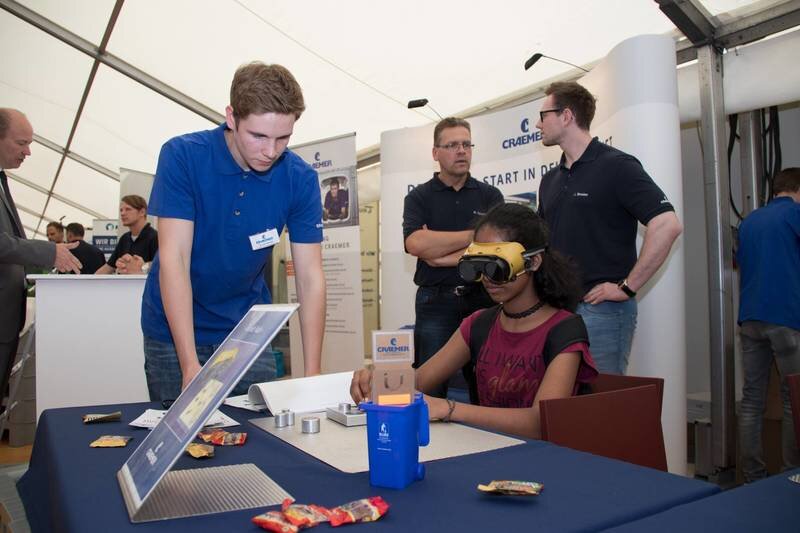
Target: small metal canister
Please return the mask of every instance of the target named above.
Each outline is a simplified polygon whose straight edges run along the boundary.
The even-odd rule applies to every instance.
[[[319,433],[320,429],[320,419],[317,417],[304,417],[302,420],[302,433],[308,434],[312,434]]]

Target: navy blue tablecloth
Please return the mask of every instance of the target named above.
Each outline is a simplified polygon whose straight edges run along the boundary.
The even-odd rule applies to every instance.
[[[719,492],[715,485],[535,441],[506,449],[426,463],[427,478],[401,491],[370,487],[367,473],[345,474],[245,422],[248,439],[243,447],[216,447],[216,457],[201,462],[184,455],[176,464],[177,469],[253,462],[302,503],[314,503],[330,507],[367,496],[380,495],[392,506],[386,516],[376,523],[355,527],[384,532],[535,530],[561,532],[597,530],[636,520]],[[258,531],[249,519],[265,509],[239,511],[206,516],[131,525],[115,475],[147,431],[131,428],[127,424],[147,408],[159,408],[157,404],[141,404],[46,410],[40,417],[29,470],[17,484],[33,532],[142,531],[198,532],[209,531]],[[496,479],[522,479],[545,483],[542,495],[532,498],[515,498],[486,495],[476,490],[476,485]],[[96,437],[108,434],[132,435],[136,438],[124,449],[91,449],[88,445]],[[81,423],[81,414],[109,412],[119,409],[123,412],[122,421],[88,426]],[[222,407],[225,413],[243,422],[256,414],[234,408]],[[323,523],[314,532],[322,533],[331,527]]]
[[[800,469],[795,469],[748,485],[744,485],[704,499],[679,506],[658,514],[609,530],[614,532],[683,533],[712,533],[716,532],[725,533],[748,532],[765,533],[800,532],[800,484],[790,481],[789,477],[794,474],[800,474]]]

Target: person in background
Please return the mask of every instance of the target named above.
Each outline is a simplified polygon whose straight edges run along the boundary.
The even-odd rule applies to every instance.
[[[636,158],[601,142],[590,134],[589,129],[595,113],[595,98],[587,89],[575,82],[556,82],[547,87],[536,127],[541,131],[543,146],[560,146],[563,151],[559,165],[543,176],[539,190],[539,213],[550,227],[552,247],[576,261],[581,272],[584,296],[576,311],[585,321],[595,361],[600,372],[624,374],[627,369],[637,318],[636,294],[663,264],[682,228],[673,207]],[[637,258],[636,239],[639,222],[646,228],[641,251]]]
[[[473,325],[482,313],[491,313],[494,309],[479,310],[469,316],[439,351],[416,371],[417,388],[427,394],[474,358],[478,398],[478,406],[429,396],[425,397],[431,419],[460,422],[527,438],[541,438],[539,402],[546,399],[563,398],[577,394],[580,385],[593,381],[597,375],[587,342],[568,337],[554,351],[551,361],[544,356],[550,333],[569,319],[581,321],[572,311],[580,298],[580,286],[574,269],[562,255],[549,249],[547,226],[530,208],[516,204],[505,204],[494,208],[478,222],[474,235],[474,243],[466,250],[465,259],[475,250],[510,250],[497,255],[508,259],[506,265],[517,265],[500,277],[486,262],[481,270],[472,270],[473,275],[480,274],[481,282],[493,301],[500,304],[479,354],[473,354],[471,348]],[[355,372],[351,384],[351,395],[356,404],[370,398],[372,370],[363,369]]]
[[[418,286],[415,303],[414,347],[415,367],[421,366],[443,346],[457,329],[463,319],[478,309],[490,306],[492,302],[479,283],[465,283],[456,272],[456,264],[473,237],[475,221],[492,207],[504,201],[502,193],[496,188],[475,179],[470,173],[473,146],[470,125],[465,119],[449,117],[440,121],[434,129],[432,155],[440,168],[431,179],[410,191],[405,198],[403,216],[403,234],[406,252],[418,258],[413,282]],[[466,384],[457,373],[452,380],[454,391],[450,394],[463,398],[466,391]],[[448,382],[442,382],[431,394],[443,398],[448,392]]]
[[[147,274],[158,249],[158,233],[147,221],[147,202],[143,197],[136,195],[126,195],[120,201],[120,223],[130,230],[121,236],[114,251],[107,262],[94,273],[96,274]]]
[[[25,324],[26,298],[25,267],[36,267],[55,268],[59,271],[79,273],[82,266],[77,258],[70,252],[77,244],[54,243],[49,241],[27,239],[9,185],[7,170],[17,169],[31,153],[30,146],[33,141],[33,129],[25,115],[18,110],[0,107],[0,303],[0,389],[0,400],[5,393],[12,365],[16,356],[19,334]]]
[[[340,184],[338,178],[333,178],[330,183],[329,190],[326,194],[324,201],[323,212],[323,220],[345,220],[348,216],[348,190],[340,188]]]
[[[190,133],[166,141],[160,154],[150,202],[152,213],[159,217],[159,251],[145,285],[142,309],[146,377],[151,400],[172,400],[191,381],[218,346],[253,305],[272,302],[262,273],[283,228],[289,230],[297,290],[305,376],[320,374],[326,303],[325,277],[322,267],[322,204],[317,172],[287,147],[297,121],[305,108],[301,87],[289,71],[281,66],[254,62],[238,68],[232,81],[225,123],[212,130]],[[274,379],[276,364],[271,352],[264,351],[236,387],[232,394],[245,394],[250,384]]]
[[[48,241],[55,243],[64,243],[64,233],[65,227],[59,222],[53,221],[48,223],[46,227],[46,233]]]
[[[763,458],[762,429],[770,372],[774,360],[781,378],[781,390],[783,405],[782,434],[783,470],[800,466],[800,457],[795,437],[787,375],[800,373],[800,168],[786,168],[776,175],[773,182],[774,197],[767,205],[752,212],[743,220],[739,228],[739,244],[736,257],[740,272],[740,299],[739,314],[743,383],[740,413],[738,418],[743,476],[747,483],[766,477],[767,473]]]
[[[67,225],[66,230],[67,242],[72,243],[78,243],[77,247],[72,250],[72,253],[78,258],[82,265],[80,274],[94,274],[105,262],[105,257],[102,251],[96,247],[84,241],[85,230],[82,224],[74,222]]]

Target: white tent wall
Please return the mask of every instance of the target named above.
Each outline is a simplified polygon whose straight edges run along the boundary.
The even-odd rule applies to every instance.
[[[674,26],[654,2],[631,0],[588,1],[568,0],[553,5],[517,0],[506,2],[501,10],[490,4],[464,7],[463,3],[414,1],[379,6],[366,0],[338,3],[307,0],[285,3],[244,0],[172,0],[160,2],[124,1],[107,44],[107,52],[221,115],[227,105],[230,78],[238,65],[255,59],[287,65],[304,88],[307,109],[295,129],[292,142],[299,144],[356,130],[359,151],[376,147],[381,131],[433,122],[437,116],[429,109],[407,110],[406,101],[426,96],[440,113],[451,114],[526,88],[572,69],[566,65],[545,59],[528,72],[521,65],[536,50],[583,65],[591,63],[623,39],[637,34],[674,32]],[[0,45],[6,52],[0,88],[0,105],[19,108],[27,113],[37,134],[61,148],[67,145],[94,59],[13,14],[28,10],[94,48],[100,44],[116,4],[115,0],[1,0],[0,5]],[[212,126],[207,120],[105,65],[101,63],[76,126],[70,150],[116,173],[121,166],[154,173],[160,144],[175,135]],[[88,226],[94,218],[114,217],[117,196],[107,178],[88,171],[75,173],[71,184],[54,186],[72,205],[68,209],[48,199],[61,157],[37,142],[30,157],[11,184],[15,197],[25,197],[26,225],[41,237],[49,219],[75,220]],[[580,39],[565,38],[562,25],[548,21],[566,21]]]

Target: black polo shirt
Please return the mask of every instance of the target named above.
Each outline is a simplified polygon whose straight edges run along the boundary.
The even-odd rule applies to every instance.
[[[135,240],[133,240],[130,231],[124,234],[120,238],[114,251],[107,263],[110,266],[116,268],[116,261],[126,254],[137,255],[143,258],[144,262],[152,262],[158,249],[158,241],[157,232],[148,222],[143,228]]]
[[[105,264],[105,256],[101,250],[83,240],[78,241],[78,246],[69,251],[82,263],[81,274],[93,274],[101,267]]]
[[[617,282],[627,277],[637,259],[636,241],[637,221],[645,225],[655,216],[674,209],[663,192],[653,181],[636,158],[601,142],[595,137],[580,158],[567,169],[563,153],[560,165],[544,175],[539,191],[539,213],[550,226],[550,244],[552,248],[576,260],[581,270],[584,293],[600,282]]]
[[[432,179],[416,187],[405,196],[403,218],[403,232],[404,240],[424,225],[430,230],[439,231],[461,231],[472,228],[479,217],[486,213],[493,206],[504,202],[502,193],[495,187],[479,181],[469,176],[462,188],[457,191],[440,180],[438,171]],[[455,267],[432,267],[418,258],[414,281],[418,286],[456,286],[464,284]]]

